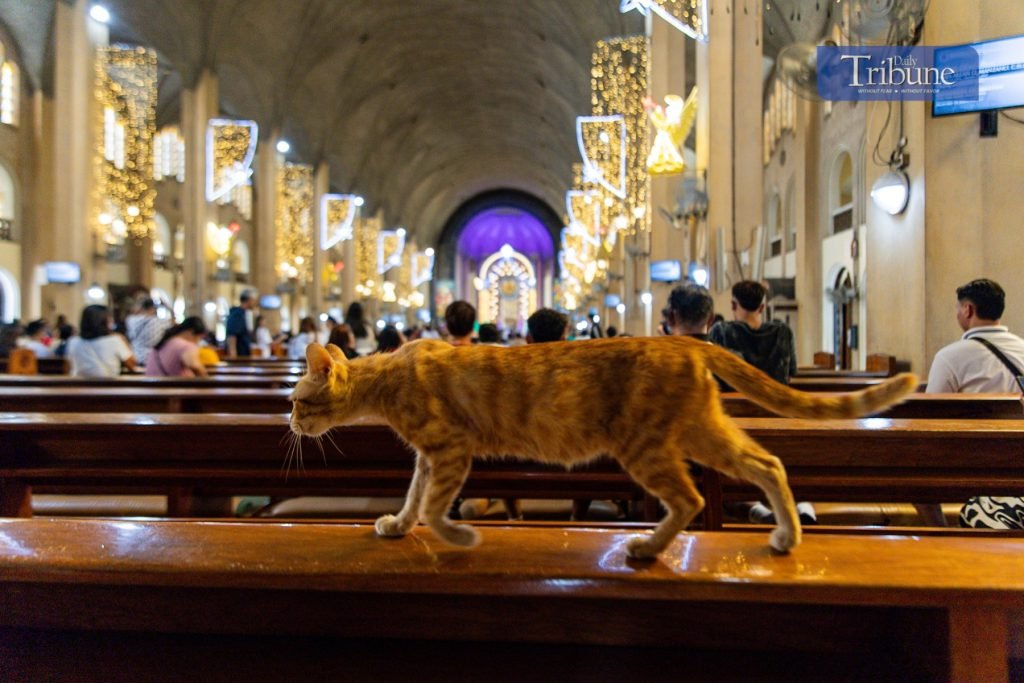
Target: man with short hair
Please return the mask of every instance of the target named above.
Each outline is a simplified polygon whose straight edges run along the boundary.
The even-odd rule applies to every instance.
[[[256,307],[256,293],[249,289],[244,289],[239,298],[240,305],[230,308],[226,322],[227,355],[231,357],[244,356],[251,356],[252,339],[251,326],[248,320],[248,314]]]
[[[550,308],[541,308],[536,311],[528,318],[527,323],[528,332],[527,339],[528,344],[566,340],[569,321],[566,315]]]
[[[732,289],[732,308],[734,321],[716,323],[710,330],[709,341],[739,354],[743,359],[783,384],[789,384],[790,378],[796,374],[797,365],[794,336],[790,328],[780,321],[763,322],[763,315],[766,304],[767,290],[760,282],[745,280],[735,284]],[[774,513],[763,503],[755,502],[747,513],[750,521],[756,523],[775,523]],[[797,509],[802,524],[816,524],[816,512],[810,502],[798,502]],[[711,320],[715,315],[710,311]]]
[[[468,302],[461,300],[452,303],[446,308],[444,316],[450,343],[455,346],[467,346],[472,344],[472,336],[474,325],[476,321],[476,309]]]
[[[695,284],[687,284],[674,288],[670,294],[666,314],[670,334],[674,336],[689,336],[704,341],[709,341],[708,332],[714,316],[714,301],[706,288]]]
[[[988,279],[976,279],[958,288],[956,314],[958,325],[964,332],[961,339],[940,349],[932,361],[926,393],[1020,393],[1024,388],[1019,386],[1016,378],[1024,372],[1024,339],[1009,332],[1007,327],[999,324],[1005,309],[1005,292],[998,283]],[[1017,497],[993,497],[980,496],[970,499],[960,512],[960,526],[1004,529],[1024,529],[1024,499]],[[916,504],[919,515],[931,525],[946,526],[946,521],[939,504]]]
[[[766,304],[767,289],[757,281],[744,280],[735,284],[732,289],[732,308],[734,320],[717,324],[711,329],[709,337],[711,342],[737,352],[746,361],[782,383],[787,384],[797,371],[794,335],[790,328],[780,321],[764,321],[763,316]]]
[[[986,279],[977,279],[957,288],[956,320],[964,333],[960,340],[944,347],[936,355],[931,366],[926,392],[931,393],[955,393],[1020,392],[1015,376],[1024,372],[1024,339],[1009,332],[1007,327],[999,324],[1005,308],[1005,292],[996,282]],[[1011,371],[988,344],[1004,356],[1015,369]]]

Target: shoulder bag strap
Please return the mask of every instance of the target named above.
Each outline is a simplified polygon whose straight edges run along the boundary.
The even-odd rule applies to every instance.
[[[1019,370],[996,346],[986,339],[979,337],[971,337],[972,340],[981,343],[993,353],[1006,367],[1014,377],[1018,379],[1018,384],[1024,393],[1024,386],[1019,381],[1023,374]]]

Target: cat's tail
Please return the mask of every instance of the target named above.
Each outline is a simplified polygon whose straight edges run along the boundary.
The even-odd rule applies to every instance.
[[[716,375],[760,406],[781,416],[812,419],[832,419],[855,418],[872,413],[900,402],[920,385],[918,377],[911,373],[902,373],[861,391],[843,393],[835,396],[823,396],[796,390],[778,382],[729,351],[709,344],[706,348],[705,362],[709,369]]]

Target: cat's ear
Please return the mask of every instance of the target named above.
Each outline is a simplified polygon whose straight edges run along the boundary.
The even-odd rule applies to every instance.
[[[339,347],[334,344],[328,343],[325,348],[333,360],[338,363],[343,364],[348,362],[347,358]]]
[[[307,369],[309,376],[326,379],[330,372],[334,363],[330,355],[322,346],[317,343],[310,343],[306,348]]]

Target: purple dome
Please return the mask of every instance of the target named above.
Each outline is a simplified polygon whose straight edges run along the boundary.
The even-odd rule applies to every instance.
[[[472,260],[479,261],[496,252],[506,243],[510,245],[517,251],[531,258],[549,259],[553,256],[554,248],[551,236],[545,226],[534,216],[527,212],[512,207],[502,207],[487,210],[480,213],[467,222],[458,240],[458,252],[464,257]]]

